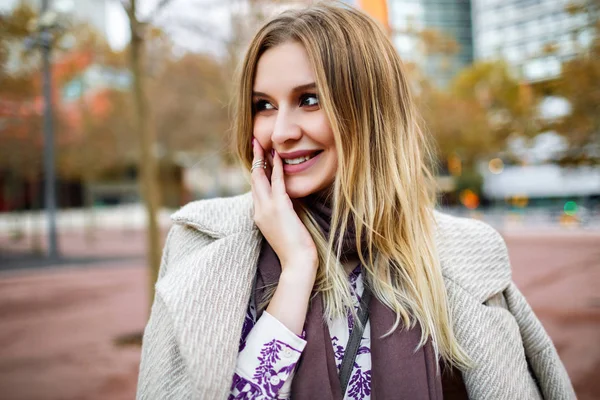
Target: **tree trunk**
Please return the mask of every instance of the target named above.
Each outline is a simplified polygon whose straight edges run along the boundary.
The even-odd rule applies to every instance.
[[[147,256],[150,269],[149,284],[151,305],[154,295],[154,285],[158,276],[162,247],[160,241],[160,235],[157,218],[159,205],[157,170],[155,157],[152,150],[155,143],[154,132],[149,123],[149,115],[141,63],[144,42],[143,33],[143,27],[136,15],[136,0],[130,0],[130,7],[127,13],[129,18],[131,35],[130,54],[130,67],[133,78],[133,91],[135,112],[134,119],[134,126],[139,136],[141,148],[141,155],[139,159],[138,168],[140,172],[141,183],[147,218]]]

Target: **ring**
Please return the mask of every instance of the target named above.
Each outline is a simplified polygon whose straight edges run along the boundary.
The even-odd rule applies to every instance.
[[[251,174],[255,168],[261,168],[266,169],[267,165],[266,161],[263,160],[265,159],[260,159],[254,162],[253,162],[250,172],[251,170]]]

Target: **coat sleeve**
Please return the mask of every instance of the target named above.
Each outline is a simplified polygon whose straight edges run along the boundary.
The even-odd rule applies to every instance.
[[[506,307],[514,317],[518,325],[521,335],[525,352],[529,366],[539,386],[544,398],[550,400],[566,400],[577,399],[567,373],[550,338],[524,297],[513,282],[512,282],[503,294]]]
[[[156,293],[147,325],[144,332],[136,398],[140,400],[183,400],[192,398],[191,386],[184,362],[179,350],[179,346],[176,340],[170,315],[167,310],[166,306],[160,296]],[[176,228],[172,228],[167,238],[160,266],[159,279],[166,274],[168,267],[168,261],[169,241]]]

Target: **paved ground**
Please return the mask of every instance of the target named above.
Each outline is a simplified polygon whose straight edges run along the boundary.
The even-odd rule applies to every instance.
[[[73,262],[64,267],[24,268],[25,263],[16,259],[15,252],[25,248],[26,244],[16,245],[6,237],[0,237],[0,253],[12,252],[10,257],[0,258],[0,270],[10,268],[0,272],[0,398],[8,400],[67,400],[134,399],[140,351],[137,346],[116,345],[117,338],[142,330],[147,316],[147,276],[143,264],[143,237],[139,232],[111,230],[99,233],[97,241],[90,245],[79,233],[64,235],[61,239],[63,253],[68,257],[92,260],[86,263]],[[600,234],[548,233],[512,232],[507,238],[514,271],[515,280],[530,302],[555,342],[581,400],[600,399],[600,386],[597,375],[600,370],[600,295],[597,290],[600,279]],[[101,261],[108,255],[117,259]]]
[[[553,340],[573,382],[580,400],[589,399],[600,399],[600,382],[598,378],[600,369],[600,235],[573,235],[514,235],[506,238],[512,262],[514,279],[534,310]]]

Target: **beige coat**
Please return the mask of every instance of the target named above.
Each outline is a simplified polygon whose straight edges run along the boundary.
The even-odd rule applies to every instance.
[[[173,215],[174,225],[168,236],[156,289],[156,295],[144,337],[137,395],[137,399],[227,399],[236,362],[239,341],[263,237],[252,221],[252,197],[247,194],[238,197],[192,202]],[[477,365],[462,374],[470,397],[477,400],[512,399],[574,399],[575,395],[566,372],[549,337],[525,300],[512,281],[506,245],[500,235],[485,223],[436,213],[438,225],[436,239],[449,301],[449,307],[458,342]]]

